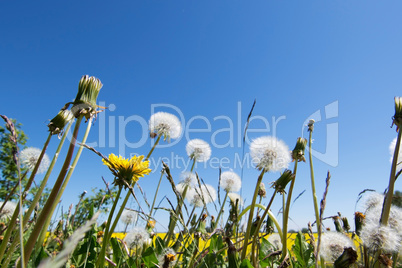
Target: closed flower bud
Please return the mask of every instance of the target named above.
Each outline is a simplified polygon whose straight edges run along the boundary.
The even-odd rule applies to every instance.
[[[86,120],[93,116],[96,112],[97,107],[96,102],[99,92],[103,85],[100,80],[92,76],[84,75],[81,79],[79,83],[78,91],[77,95],[73,104],[72,111],[75,117],[79,117],[81,114],[85,114]]]
[[[274,230],[274,223],[272,219],[268,216],[267,215],[266,224],[266,231],[268,234],[272,234]]]
[[[402,97],[395,97],[395,113],[393,119],[393,125],[394,123],[397,127],[397,132],[399,129],[399,127],[402,123]]]
[[[315,119],[314,121],[314,119],[310,119],[307,126],[308,126],[308,131],[311,131],[312,132],[314,128]]]
[[[292,172],[291,170],[285,170],[281,176],[274,182],[273,181],[272,186],[277,192],[282,193],[284,193],[287,185],[291,180],[295,178],[295,176]]]
[[[266,190],[265,185],[262,181],[259,186],[258,194],[261,198],[265,198],[266,196]]]
[[[307,139],[306,139],[299,137],[297,140],[295,147],[292,152],[292,156],[293,160],[295,160],[299,162],[301,161],[306,162],[304,155],[305,150],[307,142]]]
[[[345,217],[341,217],[342,222],[343,226],[343,228],[347,233],[350,229],[350,226],[348,222],[348,219]]]
[[[365,217],[365,215],[364,214],[360,212],[356,212],[355,215],[355,231],[358,236],[362,235],[361,234],[361,231],[364,223]]]
[[[64,109],[60,110],[58,114],[52,119],[48,125],[50,131],[52,135],[59,134],[61,134],[62,133],[65,126],[67,124],[74,118],[74,116],[70,110],[65,109],[63,110]]]
[[[343,229],[342,228],[339,220],[340,218],[339,216],[336,216],[332,217],[332,218],[334,222],[335,228],[337,232],[343,233]]]
[[[350,267],[350,265],[354,264],[357,260],[358,255],[357,254],[356,250],[355,250],[351,247],[345,247],[343,253],[338,257],[334,263],[334,267],[337,268],[346,268]]]

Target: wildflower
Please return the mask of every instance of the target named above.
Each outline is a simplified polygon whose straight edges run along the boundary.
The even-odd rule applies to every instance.
[[[183,194],[187,186],[187,192],[188,190],[189,189],[187,185],[184,184],[186,183],[181,182],[177,184],[176,187],[177,192],[182,196],[183,196]]]
[[[346,249],[345,247],[343,252],[337,259],[334,263],[334,267],[341,268],[347,268],[357,261],[358,255],[356,251],[356,250],[351,247],[347,247]]]
[[[272,187],[275,188],[276,191],[283,194],[288,183],[295,178],[295,176],[292,172],[291,170],[285,170],[282,174],[277,180],[272,183]]]
[[[279,235],[280,234],[275,233],[273,234],[272,234],[268,237],[268,241],[276,250],[280,250],[282,249],[282,245],[281,238]]]
[[[191,159],[193,159],[198,162],[205,162],[210,159],[211,153],[211,149],[208,143],[200,139],[193,139],[188,142],[186,146],[186,150],[187,154],[190,158]]]
[[[14,202],[8,201],[4,206],[2,210],[0,212],[0,218],[1,220],[10,219],[14,213],[15,210],[17,206]],[[0,202],[0,208],[3,204],[3,202]]]
[[[120,220],[127,225],[131,224],[137,220],[138,214],[137,212],[131,210],[125,209],[124,209],[121,215]]]
[[[202,193],[204,200],[206,204],[211,203],[215,201],[217,197],[217,193],[213,186],[206,184],[205,185],[201,185],[201,190],[200,192]]]
[[[150,173],[152,169],[149,169],[149,160],[143,161],[144,156],[138,156],[140,157],[135,156],[130,159],[126,159],[120,156],[118,158],[115,154],[110,154],[108,160],[102,159],[103,163],[111,170],[113,174],[116,178],[115,183],[121,186],[126,186],[126,184],[131,185],[132,181],[136,182],[141,177]]]
[[[42,151],[39,148],[29,147],[21,151],[20,155],[20,159],[23,166],[24,166],[31,171],[32,171],[37,163],[39,158]],[[45,153],[40,163],[39,167],[37,171],[38,174],[45,172],[48,168],[50,164],[50,162],[49,157]]]
[[[297,140],[295,147],[292,152],[292,156],[293,160],[306,162],[304,155],[305,148],[306,148],[307,141],[308,140],[300,137]]]
[[[169,113],[163,112],[159,112],[152,115],[149,121],[149,128],[150,132],[160,136],[163,136],[165,141],[166,140],[170,141],[171,138],[175,139],[179,137],[181,135],[182,131],[182,127],[180,122],[178,118],[174,115]]]
[[[236,200],[238,202],[239,206],[243,206],[244,205],[244,201],[239,194],[231,192],[232,193],[228,193],[228,197],[229,197],[231,203],[234,205],[236,204]]]
[[[73,113],[69,110],[67,109],[61,109],[58,114],[52,119],[48,125],[49,130],[52,134],[53,135],[62,133],[64,128],[66,124],[70,122],[74,117]]]
[[[394,123],[397,127],[397,132],[399,129],[399,127],[402,123],[402,97],[396,97],[394,98],[395,102],[395,113],[393,117],[393,125]]]
[[[192,189],[189,189],[185,197],[190,204],[195,207],[201,207],[203,206],[203,202],[201,197],[195,189],[191,188]]]
[[[215,189],[210,185],[202,185],[201,188],[193,188],[189,189],[187,193],[186,198],[190,204],[196,207],[201,207],[205,204],[211,203],[215,201],[216,199],[217,194]]]
[[[361,234],[361,231],[364,223],[365,217],[365,215],[364,214],[360,212],[356,212],[355,215],[355,231],[358,236],[362,235]]]
[[[143,246],[144,244],[148,244],[150,239],[150,235],[149,234],[144,228],[136,227],[134,229],[127,234],[123,240],[127,245],[128,247],[132,249],[135,248],[139,248]]]
[[[100,80],[92,76],[84,75],[81,79],[79,83],[78,92],[72,107],[71,110],[77,119],[81,114],[85,115],[86,119],[88,119],[94,115],[95,115],[97,106],[96,102],[99,92],[103,85]]]
[[[363,243],[369,250],[369,251],[374,252],[380,249],[384,250],[386,252],[395,252],[399,250],[401,239],[396,230],[388,226],[381,225],[377,222],[371,221],[366,221],[362,229],[360,237],[362,239]]]
[[[392,163],[394,155],[396,144],[397,138],[394,138],[390,144],[389,146],[390,158],[390,163]],[[396,172],[399,172],[402,168],[402,162],[401,164],[402,158],[402,146],[400,146],[399,150],[397,163]]]
[[[337,232],[325,232],[327,233],[323,233],[321,240],[321,245],[320,254],[326,261],[334,263],[333,262],[340,256],[341,256],[345,248],[351,247],[354,248],[353,242],[345,235],[341,233]]]
[[[342,233],[343,231],[343,229],[342,228],[339,219],[340,221],[340,217],[338,216],[334,216],[332,217],[335,227],[336,231]]]
[[[251,143],[250,148],[250,153],[253,160],[259,170],[270,171],[279,171],[287,167],[291,160],[291,157],[289,149],[286,144],[282,141],[270,136],[265,136],[256,139]]]
[[[221,174],[220,185],[226,192],[237,192],[240,190],[241,186],[241,180],[239,176],[234,172],[230,171],[226,171]]]

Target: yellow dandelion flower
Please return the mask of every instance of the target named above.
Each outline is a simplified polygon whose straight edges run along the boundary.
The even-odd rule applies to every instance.
[[[132,181],[137,182],[139,178],[150,173],[152,171],[149,167],[149,160],[143,161],[144,157],[143,155],[139,156],[135,156],[130,159],[126,159],[121,156],[117,156],[113,154],[110,154],[108,159],[102,159],[103,163],[108,167],[116,178],[115,184],[126,185],[123,181],[130,185]]]

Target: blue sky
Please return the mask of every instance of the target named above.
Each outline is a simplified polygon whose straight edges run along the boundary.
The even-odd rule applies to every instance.
[[[142,0],[138,1],[76,1],[0,1],[0,88],[2,95],[0,113],[18,120],[29,137],[28,146],[42,147],[47,135],[47,123],[65,103],[74,99],[80,77],[86,73],[100,78],[104,85],[97,100],[112,108],[99,117],[90,133],[89,142],[99,142],[97,149],[103,153],[147,154],[151,146],[150,140],[138,148],[130,148],[142,138],[146,129],[140,122],[147,122],[153,110],[183,114],[185,129],[205,129],[209,121],[211,129],[204,132],[190,132],[188,138],[199,138],[220,145],[234,140],[234,146],[211,146],[213,158],[230,160],[224,167],[240,173],[242,169],[234,166],[236,154],[241,154],[242,149],[237,142],[254,99],[257,103],[253,115],[260,116],[251,122],[250,129],[262,131],[249,134],[250,139],[264,135],[275,135],[293,148],[297,137],[308,134],[302,125],[318,110],[323,119],[315,125],[314,148],[325,155],[314,159],[318,198],[322,196],[327,169],[332,175],[325,216],[335,215],[338,211],[347,216],[351,222],[358,193],[367,187],[381,192],[387,187],[390,168],[388,146],[397,133],[390,126],[394,111],[393,98],[400,95],[402,63],[401,1],[281,1],[273,0],[237,1],[164,1]],[[84,190],[103,186],[101,176],[112,182],[110,172],[93,153],[85,150],[63,198],[64,209]],[[308,164],[300,164],[294,194],[307,190],[291,208],[292,228],[301,228],[314,219]],[[155,161],[174,155],[186,159],[185,146],[188,139],[185,135],[175,145],[157,149],[153,156]],[[242,193],[249,203],[259,173],[251,167],[244,169]],[[207,184],[217,185],[218,169],[211,166],[198,166],[197,171]],[[160,174],[156,167],[156,172],[140,181],[150,200],[153,195]],[[168,183],[165,179],[158,199],[166,195],[173,199]],[[277,178],[279,174],[266,174],[264,181],[267,185]],[[58,143],[54,139],[47,152],[51,157]],[[183,168],[178,166],[171,171],[177,180]],[[277,213],[281,205],[278,198],[272,210]],[[163,222],[167,215],[161,212],[156,216]],[[222,116],[233,120],[233,126],[226,120]],[[327,105],[331,115],[324,114]],[[402,190],[398,180],[395,188]],[[263,121],[269,122],[269,130]],[[329,221],[325,224],[334,229]]]

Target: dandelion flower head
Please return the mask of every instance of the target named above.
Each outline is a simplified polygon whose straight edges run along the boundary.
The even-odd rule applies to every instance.
[[[176,252],[171,248],[164,248],[161,253],[157,256],[160,267],[166,262],[170,263],[168,264],[173,264],[173,262],[176,258]]]
[[[181,135],[182,131],[182,127],[179,119],[174,115],[169,113],[163,112],[159,112],[152,115],[149,121],[149,129],[151,133],[157,133],[155,134],[164,136],[164,140],[167,140],[166,139],[170,140],[171,138],[176,139]]]
[[[140,177],[149,174],[152,170],[148,168],[149,166],[149,160],[143,161],[144,156],[135,156],[130,159],[126,159],[121,156],[117,157],[115,154],[110,154],[108,160],[102,159],[103,163],[110,169],[113,174],[117,179],[116,183],[120,185],[126,185],[120,181],[124,181],[128,184],[131,184],[132,181],[138,181]]]
[[[139,227],[136,227],[128,233],[125,237],[123,241],[126,243],[129,248],[132,248],[141,247],[145,244],[148,244],[150,239],[150,236],[148,232],[143,228]]]
[[[282,249],[282,245],[281,236],[280,238],[279,234],[273,233],[275,234],[271,234],[268,238],[268,242],[277,250],[281,250]]]
[[[220,185],[220,187],[226,191],[227,192],[237,192],[240,190],[241,186],[241,180],[240,178],[235,172],[231,171],[226,171],[221,174]]]
[[[264,136],[253,140],[250,146],[250,154],[256,166],[259,170],[272,171],[279,171],[287,167],[291,161],[291,156],[290,151],[287,145],[282,141],[274,137],[270,136]]]
[[[322,237],[321,242],[320,254],[326,261],[333,262],[343,253],[345,246],[346,248],[350,247],[354,248],[353,242],[350,238],[343,234],[338,232],[325,232],[327,233],[323,233]]]
[[[381,249],[388,253],[393,252],[397,252],[401,245],[401,237],[396,230],[388,226],[381,225],[377,222],[371,221],[366,221],[362,228],[360,238],[362,239],[363,243],[368,249],[371,252],[375,252],[380,249]]]
[[[211,203],[215,201],[217,196],[216,190],[210,185],[202,185],[201,188],[197,187],[198,188],[190,188],[187,193],[186,198],[190,204],[196,207],[202,207],[205,201],[205,204]]]
[[[39,158],[42,151],[39,148],[29,147],[20,152],[20,158],[22,165],[31,171],[32,171],[37,163]],[[39,166],[37,173],[39,174],[44,172],[47,171],[48,167],[49,167],[50,163],[49,157],[45,153],[44,155]]]
[[[197,183],[196,175],[194,173],[190,172],[182,172],[180,175],[181,181],[184,185],[191,186],[195,186]]]
[[[210,145],[206,142],[200,139],[192,139],[187,143],[186,148],[187,155],[192,159],[195,159],[195,161],[200,162],[204,162],[208,161],[211,155],[211,150]]]

